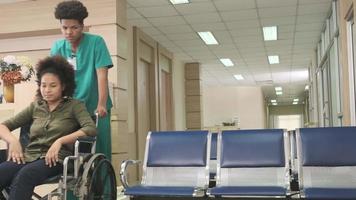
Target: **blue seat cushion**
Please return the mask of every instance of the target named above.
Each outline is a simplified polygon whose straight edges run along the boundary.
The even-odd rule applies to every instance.
[[[210,194],[216,196],[286,196],[286,189],[282,187],[266,186],[260,186],[262,187],[254,186],[243,186],[239,187],[233,186],[223,186],[221,187],[215,187],[210,190]]]
[[[350,188],[343,189],[341,188],[306,188],[304,189],[305,197],[308,199],[331,199],[335,200],[348,199],[356,199],[356,189]]]
[[[175,187],[155,186],[146,186],[138,185],[132,187],[126,188],[125,192],[124,193],[125,195],[138,196],[179,196],[192,197],[194,192],[194,187]]]

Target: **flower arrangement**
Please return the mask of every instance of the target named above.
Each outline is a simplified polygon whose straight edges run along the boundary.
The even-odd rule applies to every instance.
[[[19,83],[22,81],[28,81],[34,73],[33,67],[28,57],[22,56],[17,56],[17,57],[10,55],[8,55],[1,59],[0,60],[0,77],[3,81],[5,85],[11,85]]]

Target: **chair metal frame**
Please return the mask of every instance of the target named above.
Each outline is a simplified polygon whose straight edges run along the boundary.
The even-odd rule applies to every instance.
[[[195,188],[191,198],[195,198],[204,197],[209,184],[209,169],[210,155],[210,151],[211,133],[207,131],[207,135],[206,154],[206,163],[204,171],[204,178],[205,176],[204,186],[201,188]],[[124,160],[121,165],[120,178],[121,181],[124,187],[124,192],[127,188],[131,187],[130,186],[127,179],[127,170],[128,166],[133,165],[141,164],[143,162],[139,160]],[[144,185],[146,184],[147,176],[147,164],[149,153],[149,148],[150,140],[152,132],[149,132],[146,139],[146,144],[144,157],[142,171],[143,169],[142,181],[141,179],[141,184]],[[189,131],[185,131],[188,132],[184,134],[189,134]],[[172,131],[175,132],[182,132],[180,131]],[[135,196],[130,196],[131,199]],[[153,197],[157,198],[159,197],[155,196]],[[176,197],[177,199],[177,196],[173,196],[171,197]],[[165,134],[163,133],[159,132],[161,133],[159,134]]]

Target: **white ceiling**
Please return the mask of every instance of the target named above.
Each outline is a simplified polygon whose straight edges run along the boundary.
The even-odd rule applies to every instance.
[[[127,16],[129,23],[138,27],[172,52],[177,57],[185,62],[200,62],[202,66],[202,78],[204,87],[217,86],[252,86],[261,85],[267,99],[277,99],[280,104],[291,104],[294,98],[304,99],[304,88],[308,81],[308,68],[316,45],[319,40],[324,23],[331,6],[331,0],[191,0],[189,4],[172,5],[169,0],[127,0],[128,4]],[[263,41],[262,26],[278,25],[278,41]],[[198,36],[197,31],[211,31],[220,44],[207,46]],[[267,60],[267,55],[280,55],[280,64],[270,65]],[[220,63],[219,58],[230,58],[236,65],[228,68]],[[283,86],[283,95],[276,97],[273,86]],[[233,74],[242,74],[246,80],[239,81],[234,79]]]

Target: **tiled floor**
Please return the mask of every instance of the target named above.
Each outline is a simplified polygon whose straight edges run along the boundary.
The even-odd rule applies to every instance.
[[[47,194],[58,186],[58,184],[49,184],[45,185],[39,186],[35,188],[35,192],[43,196],[43,195]],[[117,200],[129,200],[129,197],[124,196],[122,193],[123,188],[121,187],[117,187],[117,192],[118,192],[117,196]],[[57,198],[53,198],[54,200]]]

